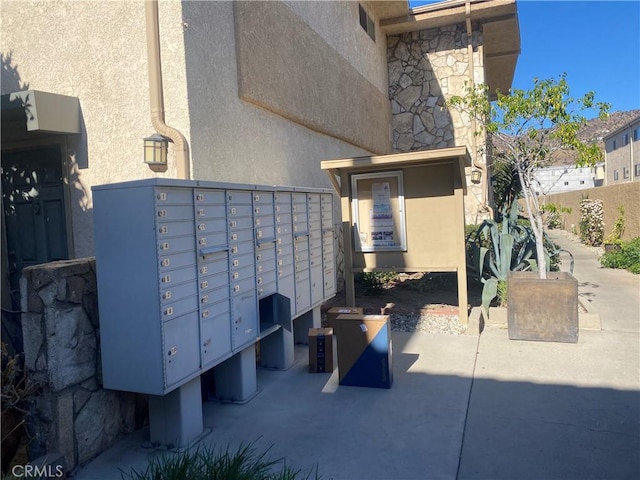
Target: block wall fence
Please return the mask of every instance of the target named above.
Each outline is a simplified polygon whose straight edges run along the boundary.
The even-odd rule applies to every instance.
[[[598,199],[603,201],[604,213],[604,238],[609,235],[618,216],[618,207],[623,205],[624,209],[625,230],[621,239],[627,241],[640,235],[640,181],[627,183],[548,195],[540,199],[541,204],[553,204],[571,209],[571,213],[562,213],[563,229],[579,235],[580,213],[579,204],[584,197],[594,200]]]

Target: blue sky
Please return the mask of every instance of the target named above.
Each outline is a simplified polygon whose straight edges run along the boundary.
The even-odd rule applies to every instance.
[[[513,88],[530,89],[534,78],[556,78],[565,71],[572,96],[578,97],[589,91],[595,91],[597,100],[613,104],[610,112],[640,109],[640,0],[628,1],[567,1],[519,0],[517,4],[521,38],[521,50],[516,69]],[[428,1],[410,1],[411,7],[432,3]]]

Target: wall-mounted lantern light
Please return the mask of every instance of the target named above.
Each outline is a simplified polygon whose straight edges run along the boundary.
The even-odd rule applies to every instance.
[[[473,169],[471,173],[471,182],[474,184],[478,184],[481,182],[482,174],[481,170],[477,169]]]
[[[150,165],[167,166],[168,139],[159,134],[156,133],[151,136],[144,139],[144,162]]]

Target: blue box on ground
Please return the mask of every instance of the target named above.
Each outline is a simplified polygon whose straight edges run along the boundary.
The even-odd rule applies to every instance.
[[[339,380],[340,385],[382,388],[390,388],[393,382],[391,329],[389,315],[368,315],[344,314],[337,317],[337,336]]]

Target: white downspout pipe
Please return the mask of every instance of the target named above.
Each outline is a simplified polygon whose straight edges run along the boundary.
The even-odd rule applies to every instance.
[[[156,132],[172,140],[175,146],[176,168],[177,177],[183,179],[190,179],[190,168],[189,147],[185,137],[176,129],[169,126],[165,123],[160,47],[158,0],[145,0],[145,7],[146,32],[147,42],[149,87],[151,118],[152,125]]]
[[[477,139],[475,133],[477,130],[477,121],[474,115],[471,118],[471,127],[474,134],[472,138],[472,166],[482,171],[481,186],[482,198],[480,207],[486,209],[490,212],[491,218],[494,218],[493,209],[490,208],[487,201],[488,191],[488,172],[487,165],[478,162],[478,150]],[[474,76],[475,68],[473,53],[473,35],[471,19],[471,2],[468,0],[465,3],[465,15],[468,43],[467,47],[469,60],[469,75],[471,86],[475,88],[475,80]]]

